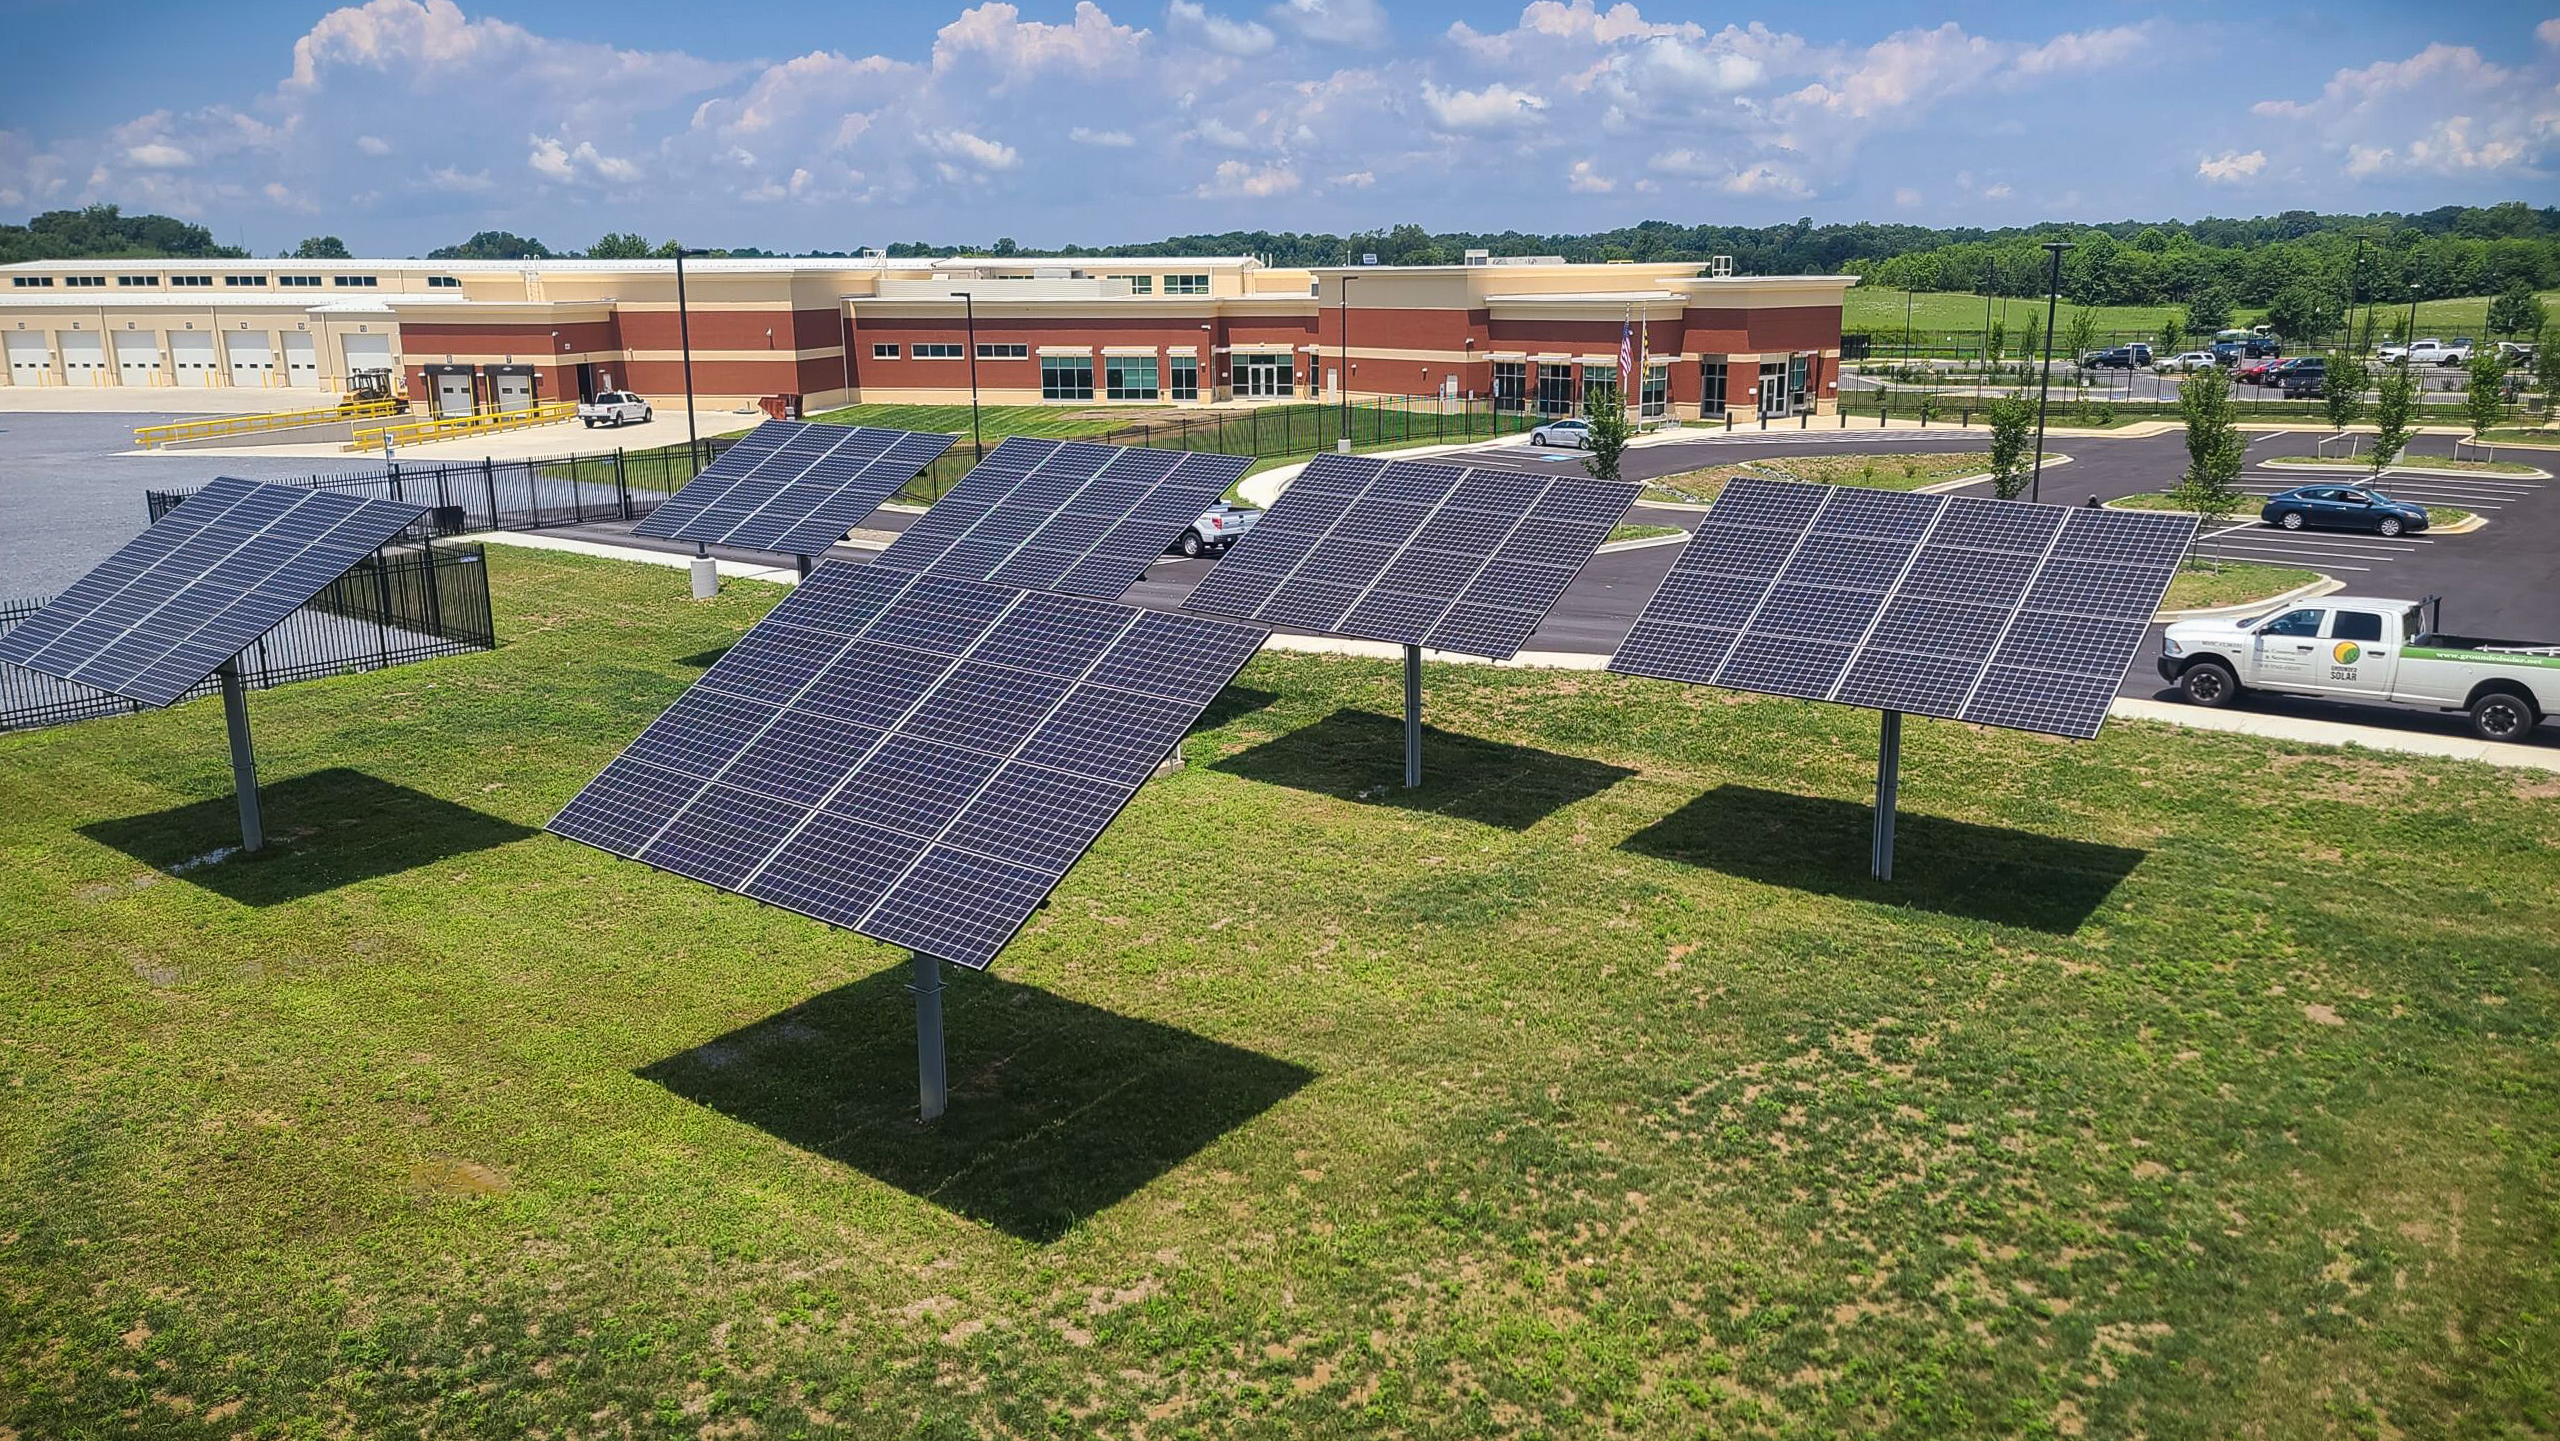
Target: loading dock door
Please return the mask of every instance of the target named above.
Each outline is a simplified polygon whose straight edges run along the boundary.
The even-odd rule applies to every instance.
[[[121,384],[134,387],[149,387],[159,383],[162,374],[157,332],[124,331],[114,333],[114,347]]]
[[[12,385],[35,386],[47,384],[52,370],[52,361],[45,334],[40,332],[10,332],[4,337]]]
[[[434,376],[434,413],[439,417],[469,416],[475,410],[474,377],[467,373],[442,373]]]
[[[342,347],[346,364],[341,375],[350,375],[357,371],[370,369],[389,370],[394,368],[392,341],[388,335],[357,333],[342,336]]]
[[[217,354],[214,336],[210,332],[194,331],[168,332],[172,374],[178,387],[205,388],[216,384]]]
[[[236,387],[264,387],[277,383],[275,362],[269,333],[256,331],[231,332],[226,336],[231,368],[231,383]]]
[[[61,335],[63,361],[66,383],[77,386],[92,386],[104,384],[107,365],[104,335],[94,331],[75,331]]]
[[[500,371],[492,375],[495,392],[496,408],[501,412],[512,412],[532,409],[534,402],[533,378],[530,374]]]
[[[286,384],[300,388],[317,388],[321,383],[313,337],[307,333],[291,332],[284,335]]]

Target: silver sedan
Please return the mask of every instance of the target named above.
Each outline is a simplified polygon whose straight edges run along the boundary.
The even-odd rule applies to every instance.
[[[1589,422],[1579,419],[1568,419],[1546,423],[1530,431],[1530,444],[1539,447],[1583,448],[1588,446]]]

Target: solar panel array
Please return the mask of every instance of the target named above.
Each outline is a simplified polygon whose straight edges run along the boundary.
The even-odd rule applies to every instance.
[[[1058,595],[842,563],[823,566],[750,632],[549,823],[555,833],[897,945],[983,969],[1263,641],[1261,628]]]
[[[1006,439],[880,556],[876,563],[888,568],[1112,599],[1123,594],[1189,525],[1222,498],[1252,464],[1252,457],[1109,446],[1015,437]]]
[[[2086,738],[2094,736],[2196,529],[2192,517],[1737,479],[1730,481],[1610,664],[1614,671]]]
[[[1633,483],[1325,454],[1312,462],[1184,603],[1186,608],[1252,618],[1266,624],[1501,658],[1514,655],[1641,490]]]
[[[221,477],[193,494],[0,640],[0,660],[157,706],[172,704],[381,546],[427,514],[424,507]]]
[[[641,535],[795,554],[822,554],[950,448],[954,436],[897,430],[775,420],[762,423],[731,446],[634,528]]]

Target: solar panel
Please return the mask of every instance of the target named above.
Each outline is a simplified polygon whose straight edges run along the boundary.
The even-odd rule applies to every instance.
[[[1121,596],[1190,524],[1221,500],[1252,464],[1252,457],[1147,449],[1014,437],[1006,439],[880,556],[876,563],[892,569],[1111,599]]]
[[[1730,481],[1610,664],[1622,672],[2086,738],[2094,736],[2195,531],[2192,517],[1737,479]]]
[[[1637,484],[1340,455],[1317,456],[1184,604],[1189,609],[1251,618],[1273,625],[1501,658],[1514,655],[1641,490]]]
[[[1260,645],[1261,627],[872,566],[824,565],[755,627],[549,823],[554,833],[942,959],[983,969]]]
[[[789,421],[766,421],[731,446],[635,527],[636,534],[811,556],[825,552],[947,450],[956,439],[949,435]]]
[[[158,707],[172,704],[381,546],[427,514],[425,507],[223,477],[197,491],[0,640],[0,659]]]

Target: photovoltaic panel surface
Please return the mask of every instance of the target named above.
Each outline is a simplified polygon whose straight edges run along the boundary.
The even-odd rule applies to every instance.
[[[954,436],[794,421],[766,421],[731,446],[635,527],[636,534],[794,554],[821,555],[950,448]]]
[[[223,477],[197,491],[0,640],[0,659],[156,706],[172,704],[368,555],[427,514],[424,507]]]
[[[1515,654],[1641,490],[1635,483],[1325,454],[1309,464],[1185,602],[1186,609],[1246,617],[1276,626],[1502,658]]]
[[[1005,586],[840,563],[821,567],[718,662],[549,824],[554,833],[971,968],[984,968],[1263,641],[1262,628]]]
[[[1610,664],[1615,671],[2085,738],[2094,736],[2195,531],[2192,517],[1737,479],[1729,483]]]
[[[1252,457],[1109,446],[1013,436],[1005,440],[881,555],[875,563],[894,569],[1110,599],[1120,597],[1191,523],[1220,500],[1252,464]]]

